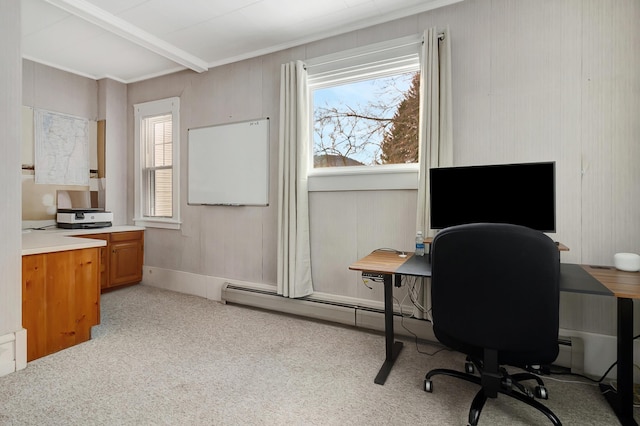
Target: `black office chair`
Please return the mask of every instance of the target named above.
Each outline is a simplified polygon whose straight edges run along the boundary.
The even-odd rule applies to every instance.
[[[433,240],[431,247],[432,274],[431,283],[433,330],[438,340],[449,348],[467,354],[465,372],[446,369],[435,369],[428,372],[424,382],[424,391],[433,392],[433,376],[442,374],[463,379],[481,386],[472,403],[469,412],[469,425],[477,425],[483,407],[488,398],[496,398],[499,393],[515,398],[541,411],[556,425],[562,425],[557,415],[534,398],[547,399],[548,393],[537,372],[553,362],[558,355],[559,299],[559,251],[555,243],[541,232],[517,225],[479,223],[449,227],[439,232]],[[510,375],[503,366],[513,366],[525,371]],[[535,386],[532,390],[520,383],[526,380],[535,380]]]

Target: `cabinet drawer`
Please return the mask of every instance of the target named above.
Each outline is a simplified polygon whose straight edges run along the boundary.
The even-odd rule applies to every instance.
[[[99,233],[97,234],[88,234],[78,235],[75,237],[85,238],[98,239],[103,240],[109,242],[110,238],[110,234],[108,233]]]
[[[143,236],[143,231],[125,231],[123,232],[116,232],[111,234],[111,242],[128,241],[137,240],[141,240]]]

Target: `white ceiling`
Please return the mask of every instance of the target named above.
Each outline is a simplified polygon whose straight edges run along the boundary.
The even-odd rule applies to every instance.
[[[24,58],[94,79],[109,78],[126,84],[185,69],[202,72],[212,67],[272,52],[455,3],[463,0],[22,0],[22,52]]]

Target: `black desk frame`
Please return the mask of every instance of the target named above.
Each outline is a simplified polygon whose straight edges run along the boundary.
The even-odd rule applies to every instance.
[[[374,382],[383,386],[397,358],[403,347],[403,342],[399,341],[395,341],[394,322],[393,297],[393,274],[384,274],[384,297],[385,337],[385,360],[374,380]],[[395,283],[396,287],[400,287],[401,274],[395,274]]]
[[[612,408],[623,426],[637,426],[633,413],[633,339],[633,300],[629,298],[617,297],[617,391],[611,386],[607,384],[600,384],[601,391]],[[377,384],[383,385],[403,347],[403,342],[395,341],[393,298],[393,286],[400,287],[402,275],[412,275],[424,277],[431,277],[430,265],[426,260],[428,265],[422,274],[415,271],[415,259],[410,270],[405,273],[399,267],[395,274],[383,273],[384,279],[385,351],[385,360],[374,381]],[[561,283],[560,291],[575,293],[593,294],[609,296],[614,296],[608,289],[581,269],[580,265],[570,264],[562,264],[561,272],[564,277],[573,277],[570,281],[565,278]]]
[[[403,347],[403,342],[395,341],[393,299],[393,287],[401,287],[401,277],[404,275],[421,277],[423,278],[431,276],[431,270],[430,261],[428,256],[420,257],[412,256],[396,270],[396,274],[384,273],[384,304],[385,326],[385,360],[374,381],[377,384],[384,384],[389,374],[391,369]]]
[[[638,426],[634,418],[633,407],[633,398],[634,394],[633,383],[633,300],[629,298],[624,298],[618,297],[617,303],[617,391],[610,385],[601,383],[600,386],[601,391],[614,411],[623,426]]]

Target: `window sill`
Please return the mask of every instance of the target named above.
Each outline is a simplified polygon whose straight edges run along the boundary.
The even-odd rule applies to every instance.
[[[140,226],[147,228],[153,228],[170,229],[179,230],[181,226],[181,222],[169,219],[139,218],[134,220],[135,225]]]
[[[363,190],[385,190],[418,189],[418,165],[398,165],[396,166],[381,166],[365,167],[361,166],[351,167],[344,167],[315,169],[309,172],[308,179],[308,191],[312,192],[317,191],[340,191]]]

